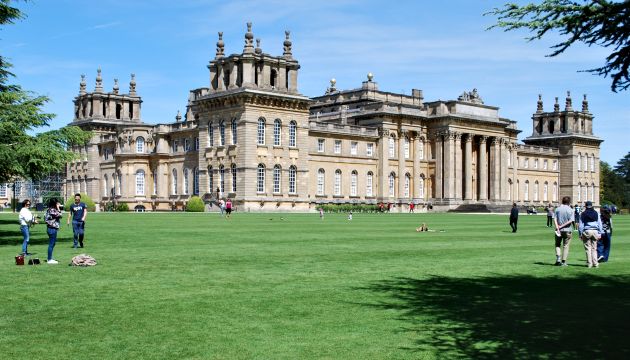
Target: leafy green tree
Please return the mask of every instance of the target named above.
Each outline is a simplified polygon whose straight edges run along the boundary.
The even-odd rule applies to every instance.
[[[530,3],[522,6],[512,3],[505,4],[503,8],[496,8],[484,15],[497,15],[497,23],[489,28],[499,27],[507,31],[519,29],[527,29],[532,35],[527,41],[540,39],[550,32],[557,31],[563,39],[557,44],[552,46],[553,52],[547,56],[553,57],[562,53],[577,42],[583,43],[589,46],[595,45],[612,48],[612,52],[607,56],[605,65],[594,69],[584,70],[604,77],[611,76],[612,80],[611,88],[614,93],[620,90],[627,90],[630,86],[629,70],[630,64],[630,27],[627,22],[630,17],[630,1],[591,0],[587,1],[557,0],[545,0],[538,4]]]
[[[614,171],[620,176],[622,177],[627,184],[630,184],[630,152],[623,157],[625,158],[620,159],[615,167]]]
[[[19,177],[33,179],[39,179],[63,168],[67,162],[72,161],[76,156],[68,149],[70,145],[85,144],[92,135],[75,126],[70,126],[33,135],[28,134],[48,126],[55,115],[43,112],[42,108],[49,101],[48,97],[35,95],[31,92],[23,90],[19,85],[9,83],[10,78],[15,77],[9,70],[11,65],[0,55],[0,183],[7,182]],[[12,24],[16,20],[23,18],[23,13],[18,9],[10,5],[10,0],[0,0],[0,25]]]
[[[202,200],[197,196],[192,196],[186,205],[186,209],[184,209],[188,212],[204,212],[205,210],[205,206]]]

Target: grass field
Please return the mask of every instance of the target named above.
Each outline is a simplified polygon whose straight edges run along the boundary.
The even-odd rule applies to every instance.
[[[64,225],[54,254],[60,265],[14,266],[14,257],[20,250],[21,238],[15,214],[0,214],[0,359],[305,359],[577,359],[630,358],[630,217],[617,215],[610,261],[595,269],[586,269],[583,245],[576,237],[572,243],[568,267],[554,267],[553,233],[545,226],[546,217],[521,215],[518,234],[511,234],[506,216],[447,214],[356,214],[351,222],[341,214],[329,214],[322,222],[316,214],[236,214],[229,222],[215,214],[98,213],[88,215],[85,252],[95,257],[100,264],[91,268],[74,268],[66,265],[78,251],[71,248],[71,230]],[[44,226],[35,226],[29,250],[46,259],[47,239]],[[416,233],[413,229],[422,222],[446,232]]]

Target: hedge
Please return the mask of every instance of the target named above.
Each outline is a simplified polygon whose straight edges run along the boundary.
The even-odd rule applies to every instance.
[[[201,199],[197,196],[192,196],[186,205],[186,207],[185,211],[188,212],[204,212],[205,210],[205,205]]]
[[[85,193],[81,193],[81,202],[85,203],[88,209],[88,212],[94,212],[96,208],[94,201],[86,194]],[[69,206],[74,203],[74,194],[73,196],[65,201],[65,206],[66,210],[69,210]]]

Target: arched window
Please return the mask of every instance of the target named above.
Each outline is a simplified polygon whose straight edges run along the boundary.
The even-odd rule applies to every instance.
[[[292,165],[289,169],[289,186],[288,190],[290,194],[295,194],[296,192],[296,175],[297,171],[296,166]]]
[[[208,146],[210,147],[214,146],[214,129],[213,124],[214,123],[210,122],[208,124]]]
[[[533,188],[534,194],[534,201],[539,201],[539,182],[536,180],[534,184],[534,190]]]
[[[395,138],[393,134],[391,134],[389,138],[389,158],[394,158],[395,156]]]
[[[595,201],[594,196],[595,189],[595,185],[596,184],[592,183],[590,189],[590,199],[591,201]]]
[[[279,165],[275,165],[273,171],[273,193],[280,193],[281,185],[281,166]]]
[[[389,175],[388,181],[389,185],[389,196],[391,197],[395,196],[395,173],[393,172],[392,171]]]
[[[257,144],[260,145],[265,145],[265,120],[264,118],[260,118],[258,119],[257,138]]]
[[[589,158],[588,154],[585,154],[583,158],[583,171],[588,171],[588,156]]]
[[[183,173],[183,193],[184,195],[188,195],[189,193],[189,172],[187,168],[184,168]]]
[[[143,137],[137,137],[136,140],[136,153],[144,153],[145,151],[145,141]]]
[[[595,171],[595,155],[593,154],[591,154],[590,161],[590,171],[593,172]]]
[[[351,173],[350,196],[357,196],[358,178],[358,174],[356,170],[353,170]]]
[[[208,177],[209,193],[214,193],[214,178],[213,167],[211,166],[209,166],[207,171]]]
[[[144,195],[145,193],[145,172],[142,170],[138,170],[136,173],[136,190],[135,194],[138,195]]]
[[[405,159],[409,159],[410,157],[410,143],[409,138],[405,136],[404,139],[404,153]]]
[[[524,199],[525,201],[529,201],[529,182],[527,179],[524,184]]]
[[[577,200],[578,202],[582,201],[582,198],[581,193],[582,195],[581,183],[578,183],[577,188]]]
[[[552,194],[552,201],[557,202],[558,200],[558,186],[557,182],[555,182],[553,183]]]
[[[419,179],[419,186],[418,184],[419,192],[419,198],[423,199],[425,198],[424,183],[424,177],[421,176]]]
[[[410,196],[410,174],[406,173],[408,174],[405,174],[404,185],[404,197],[407,198]]]
[[[424,143],[422,139],[420,139],[418,143],[418,144],[419,150],[418,148],[419,159],[424,159]]]
[[[368,172],[366,176],[366,196],[370,197],[373,196],[373,174],[372,172]]]
[[[291,121],[289,124],[289,146],[291,147],[295,147],[296,145],[296,140],[297,124],[295,121]]]
[[[237,143],[237,123],[236,119],[233,119],[231,122],[231,129],[232,141],[232,145],[236,145]]]
[[[577,170],[580,171],[581,169],[581,153],[578,153],[577,158]]]
[[[341,195],[341,180],[342,174],[341,170],[337,169],[335,172],[334,179],[334,195],[339,196]]]
[[[265,191],[265,168],[264,164],[259,164],[257,168],[257,192],[260,193],[264,193]]]
[[[237,189],[237,171],[236,164],[232,163],[234,164],[231,164],[232,184],[232,192],[235,193],[236,193]]]
[[[317,175],[317,195],[323,196],[324,195],[325,187],[325,173],[324,169],[319,168]]]
[[[225,191],[225,169],[224,165],[220,165],[219,168],[219,188],[220,196],[224,196],[223,195]]]
[[[193,195],[199,195],[199,172],[198,167],[194,167],[193,172]]]
[[[281,144],[281,123],[280,119],[276,119],[275,121],[274,119],[274,146],[280,146]]]
[[[103,196],[108,197],[109,195],[108,190],[109,192],[108,183],[108,176],[105,174],[103,177]],[[6,196],[6,188],[5,184],[0,184],[0,197]],[[3,195],[3,191],[4,189],[4,193]]]
[[[219,123],[219,129],[220,141],[219,145],[221,146],[225,146],[226,145],[225,136],[225,121],[221,120]]]
[[[543,186],[543,201],[547,202],[548,200],[548,182],[545,182]]]

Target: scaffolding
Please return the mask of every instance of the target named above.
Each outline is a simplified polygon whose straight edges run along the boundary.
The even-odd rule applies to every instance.
[[[65,182],[65,173],[57,172],[39,180],[34,180],[18,179],[11,183],[6,184],[11,194],[13,211],[18,210],[18,203],[28,198],[34,204],[40,204],[53,197],[62,198],[63,196],[63,186]]]

